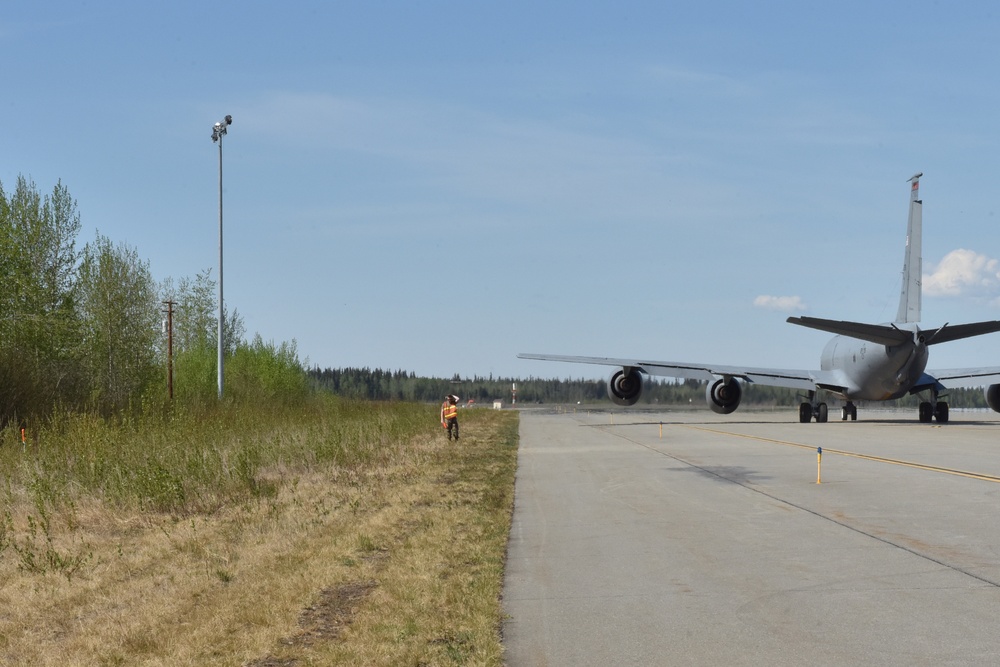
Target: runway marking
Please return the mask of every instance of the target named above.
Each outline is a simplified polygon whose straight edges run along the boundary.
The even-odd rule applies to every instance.
[[[996,483],[1000,483],[1000,476],[973,472],[896,459],[889,458],[835,449],[830,449],[823,447],[823,453],[834,454],[928,471],[947,474]],[[737,437],[810,450],[815,452],[817,448],[815,446],[752,435],[738,433],[686,424],[675,424],[690,429],[717,434]]]

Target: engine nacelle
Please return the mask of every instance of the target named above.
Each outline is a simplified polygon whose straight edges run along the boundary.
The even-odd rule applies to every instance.
[[[729,414],[735,411],[740,403],[742,395],[742,388],[739,382],[735,377],[728,380],[722,379],[709,383],[706,389],[706,399],[709,406],[713,411],[719,414]]]
[[[643,380],[641,372],[636,368],[624,368],[616,372],[609,378],[607,389],[609,398],[616,404],[622,406],[631,406],[637,402],[642,392],[643,386]]]
[[[994,384],[985,388],[984,393],[986,401],[990,408],[996,412],[1000,412],[1000,384]]]

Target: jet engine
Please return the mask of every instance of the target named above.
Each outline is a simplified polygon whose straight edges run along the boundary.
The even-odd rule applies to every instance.
[[[616,404],[622,406],[631,406],[637,402],[642,392],[643,386],[643,380],[641,372],[636,368],[623,368],[612,375],[609,380],[607,389],[609,398]]]
[[[997,412],[1000,412],[1000,384],[993,384],[985,388],[984,392],[987,403],[991,409]]]
[[[719,414],[729,414],[735,411],[740,403],[742,395],[742,388],[739,382],[735,377],[727,379],[720,379],[708,384],[706,390],[706,399],[710,408],[715,412]]]

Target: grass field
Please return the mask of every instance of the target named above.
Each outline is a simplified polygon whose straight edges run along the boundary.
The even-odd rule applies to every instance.
[[[68,414],[47,427],[29,428],[26,448],[13,430],[3,432],[0,453],[4,513],[0,530],[0,665],[248,665],[254,667],[321,665],[502,665],[500,594],[512,505],[517,443],[516,412],[463,409],[461,444],[448,442],[438,422],[438,406],[318,400],[306,407],[264,410],[228,407],[216,412],[117,425]]]

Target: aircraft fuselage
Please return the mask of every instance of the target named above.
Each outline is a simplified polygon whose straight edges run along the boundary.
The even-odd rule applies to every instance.
[[[842,374],[845,391],[834,392],[849,400],[892,400],[906,395],[922,376],[928,360],[927,345],[919,339],[892,346],[888,346],[845,336],[835,336],[825,347],[821,356],[821,369]]]

